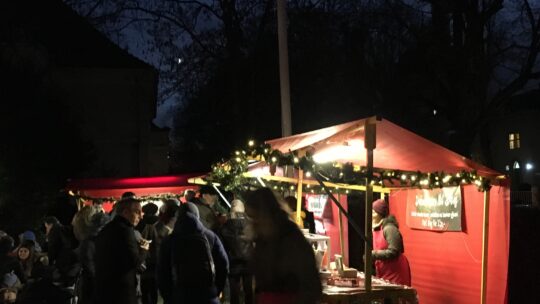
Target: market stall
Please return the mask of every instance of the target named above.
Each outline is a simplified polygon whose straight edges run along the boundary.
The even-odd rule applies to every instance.
[[[260,183],[280,191],[296,192],[298,198],[306,193],[327,194],[338,220],[334,224],[339,227],[338,234],[327,233],[332,240],[332,254],[345,251],[350,233],[358,233],[366,242],[366,265],[371,263],[371,200],[382,195],[388,195],[391,213],[398,219],[412,273],[412,285],[422,303],[506,303],[509,244],[509,183],[498,173],[421,137],[386,120],[372,117],[314,131],[268,141],[261,146],[251,141],[244,150],[236,151],[230,161],[214,165],[210,178],[237,187],[247,184]],[[360,227],[355,223],[361,220],[349,217],[347,211],[347,197],[350,191],[363,191],[366,198],[365,227]],[[370,268],[366,267],[362,294],[369,294],[378,289],[371,283]],[[431,201],[441,201],[446,210],[435,209]],[[351,223],[354,231],[344,231],[347,226],[339,221]]]
[[[126,192],[134,192],[136,196],[149,201],[158,201],[165,198],[180,198],[185,190],[192,189],[196,190],[198,187],[188,183],[189,178],[200,175],[199,172],[194,174],[172,175],[166,176],[144,177],[116,178],[73,179],[68,181],[66,190],[71,191],[72,194],[87,203],[98,200],[102,201],[105,211],[110,211],[114,202],[120,199],[121,195]]]

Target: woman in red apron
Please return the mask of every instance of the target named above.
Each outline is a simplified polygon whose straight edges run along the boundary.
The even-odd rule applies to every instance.
[[[411,275],[408,261],[404,254],[404,249],[402,237],[399,231],[397,220],[393,215],[389,215],[388,203],[383,199],[379,199],[373,202],[372,224],[373,228],[373,246],[372,255],[375,262],[376,276],[396,284],[411,286]]]

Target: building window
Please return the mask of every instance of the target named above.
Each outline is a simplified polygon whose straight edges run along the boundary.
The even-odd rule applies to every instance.
[[[510,133],[509,136],[509,147],[511,150],[520,148],[520,134],[518,133]]]

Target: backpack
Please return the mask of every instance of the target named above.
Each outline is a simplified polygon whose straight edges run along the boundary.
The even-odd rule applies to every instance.
[[[172,262],[172,277],[174,286],[179,287],[210,288],[215,286],[215,265],[213,259],[209,242],[205,235],[201,233],[187,235],[176,235],[174,239]]]

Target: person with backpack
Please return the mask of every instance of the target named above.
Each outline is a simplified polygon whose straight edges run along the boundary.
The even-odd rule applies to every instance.
[[[158,277],[158,285],[165,304],[189,303],[208,304],[218,304],[220,295],[223,290],[228,272],[228,259],[220,239],[200,222],[198,208],[192,203],[188,202],[180,206],[177,219],[172,234],[163,240],[159,253],[157,269]]]

